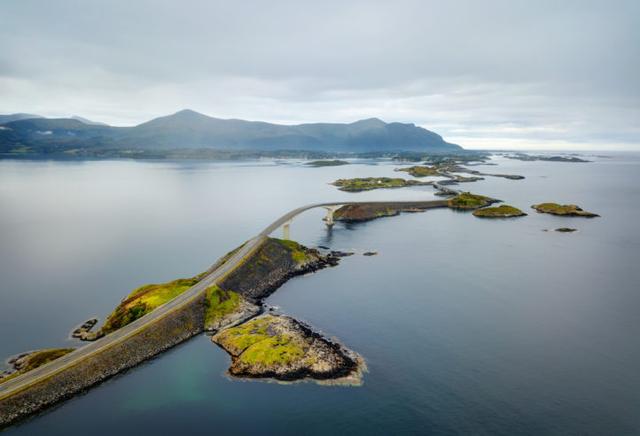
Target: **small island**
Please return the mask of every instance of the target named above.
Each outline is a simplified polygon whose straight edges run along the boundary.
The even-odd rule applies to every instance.
[[[0,383],[7,381],[19,375],[37,368],[43,365],[59,358],[75,350],[72,348],[54,348],[52,349],[44,349],[21,354],[9,359],[8,362],[12,369],[0,373]]]
[[[597,214],[585,211],[577,205],[571,204],[566,205],[562,205],[555,203],[539,203],[541,204],[532,205],[531,207],[540,213],[545,213],[560,216],[570,216],[591,218],[596,217],[600,216]]]
[[[301,322],[285,315],[264,314],[236,327],[228,328],[213,336],[212,340],[231,355],[232,363],[228,371],[233,377],[258,378],[270,378],[282,381],[293,381],[309,378],[317,380],[326,380],[331,379],[333,383],[359,384],[364,362],[360,356],[337,343],[323,337]]]
[[[314,167],[325,167],[338,166],[349,165],[350,163],[346,161],[342,160],[338,160],[337,159],[333,160],[317,160],[306,163],[307,166]]]
[[[435,166],[413,166],[409,167],[396,169],[396,171],[400,171],[408,173],[414,177],[419,177],[417,178],[432,176],[440,176],[442,175],[439,171]]]
[[[364,222],[383,217],[389,217],[398,215],[402,212],[423,212],[429,209],[447,207],[447,200],[430,200],[432,201],[411,202],[399,205],[392,202],[388,203],[373,203],[351,204],[345,205],[336,210],[333,216],[335,221],[350,223]]]
[[[378,177],[369,177],[366,178],[339,179],[333,182],[333,185],[338,187],[340,191],[351,192],[358,192],[379,189],[384,189],[399,188],[411,186],[431,185],[431,182],[421,182],[413,180],[408,180],[400,178]]]
[[[114,310],[107,318],[103,326],[96,332],[87,331],[81,334],[80,338],[89,341],[94,340],[119,329],[138,319],[181,294],[200,281],[204,273],[197,276],[185,279],[177,279],[169,282],[158,284],[150,284],[139,287],[129,294]]]
[[[452,209],[470,210],[477,209],[490,205],[500,201],[495,199],[485,196],[469,193],[471,192],[463,192],[448,200],[448,207]]]
[[[508,218],[525,216],[528,215],[519,209],[509,205],[499,205],[501,206],[483,208],[475,210],[473,213],[474,216],[482,218]]]
[[[506,158],[515,160],[526,161],[540,161],[555,162],[578,163],[586,163],[590,161],[573,156],[554,156],[536,155],[532,155],[521,153],[517,153],[510,155],[505,155]]]

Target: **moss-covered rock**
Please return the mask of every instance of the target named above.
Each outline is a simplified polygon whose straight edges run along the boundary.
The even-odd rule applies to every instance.
[[[467,210],[478,209],[492,204],[498,202],[498,200],[488,197],[467,192],[463,192],[448,200],[448,207],[455,209],[460,209]]]
[[[311,328],[287,316],[267,314],[253,319],[239,326],[226,329],[211,338],[232,356],[232,363],[229,369],[230,374],[237,377],[260,378],[270,378],[293,381],[308,378],[323,380],[349,378],[351,383],[358,382],[363,363],[360,357],[337,343],[329,341],[311,330]]]
[[[224,290],[217,285],[213,285],[206,290],[205,303],[205,330],[210,331],[216,331],[229,326],[238,324],[256,315],[260,311],[260,307],[248,301],[236,292],[229,290]]]
[[[484,218],[506,218],[526,216],[527,214],[519,209],[509,205],[501,205],[494,207],[489,207],[475,210],[473,213],[474,216]]]
[[[379,189],[401,188],[411,186],[430,185],[430,182],[422,182],[414,180],[408,180],[400,178],[376,177],[364,178],[338,179],[331,184],[338,187],[341,191],[352,192],[358,192]]]
[[[21,374],[25,373],[57,359],[75,350],[72,348],[55,348],[53,349],[45,349],[21,354],[13,358],[9,359],[9,363],[12,367],[12,370],[0,374],[0,383],[4,382]]]
[[[572,216],[592,218],[593,217],[600,217],[597,214],[585,211],[577,205],[571,204],[566,205],[562,205],[555,203],[543,203],[539,204],[533,205],[531,207],[540,213],[546,213],[555,215],[560,216]]]

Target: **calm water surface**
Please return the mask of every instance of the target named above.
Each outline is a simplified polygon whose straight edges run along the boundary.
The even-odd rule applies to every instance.
[[[542,201],[573,202],[602,215],[599,219],[560,218],[535,213],[518,220],[490,221],[447,210],[436,210],[326,230],[321,221],[323,211],[310,211],[293,222],[292,237],[303,243],[357,251],[376,250],[379,256],[344,258],[340,266],[289,281],[267,302],[337,338],[366,358],[369,370],[361,387],[330,387],[307,383],[292,384],[232,381],[223,375],[230,359],[203,334],[39,416],[7,430],[7,434],[215,434],[640,434],[640,231],[640,155],[617,155],[588,164],[574,164],[494,160],[500,165],[478,167],[481,171],[524,174],[523,182],[492,178],[466,186],[474,192],[494,196],[523,209]],[[361,164],[330,168],[305,168],[294,162],[215,163],[93,162],[0,162],[0,355],[5,356],[36,348],[77,344],[68,338],[69,329],[93,315],[103,318],[130,290],[142,284],[189,276],[200,272],[289,209],[314,201],[350,199],[432,199],[431,187],[348,194],[326,184],[339,177],[395,175],[393,163]],[[562,226],[579,228],[574,234],[541,231]]]

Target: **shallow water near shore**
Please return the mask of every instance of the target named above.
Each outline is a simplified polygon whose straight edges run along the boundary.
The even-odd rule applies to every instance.
[[[477,219],[470,214],[437,209],[326,229],[321,221],[323,210],[312,210],[293,221],[291,238],[310,246],[323,245],[359,253],[342,259],[340,266],[289,281],[266,302],[332,336],[366,358],[368,370],[360,387],[323,386],[312,383],[283,384],[232,380],[224,375],[230,358],[203,334],[40,415],[7,430],[6,434],[64,434],[123,435],[144,433],[235,434],[635,434],[640,433],[640,269],[636,268],[640,254],[640,154],[602,153],[613,157],[584,164],[514,161],[496,157],[497,166],[473,166],[481,172],[523,174],[527,179],[518,181],[490,177],[458,188],[502,199],[530,214],[526,217],[506,220]],[[0,357],[7,357],[30,349],[78,344],[67,337],[71,328],[94,315],[103,318],[128,292],[141,284],[193,276],[292,208],[319,201],[348,200],[432,199],[434,190],[427,186],[349,194],[327,184],[340,177],[410,176],[392,171],[398,164],[369,162],[339,167],[307,168],[294,161],[226,163],[101,161],[93,162],[30,162],[0,161],[0,298]],[[547,201],[576,204],[603,217],[594,219],[557,217],[536,213],[529,205]],[[574,233],[543,232],[560,227],[578,228]],[[361,256],[371,249],[378,256]]]

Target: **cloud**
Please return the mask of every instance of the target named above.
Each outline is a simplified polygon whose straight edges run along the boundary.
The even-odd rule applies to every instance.
[[[120,125],[134,124],[187,107],[212,115],[290,123],[313,121],[346,121],[375,116],[391,121],[415,122],[462,143],[536,143],[603,146],[640,143],[640,3],[633,1],[537,1],[444,2],[412,1],[381,2],[361,1],[342,2],[258,1],[236,2],[182,1],[39,2],[24,0],[1,5],[0,39],[0,112],[29,112],[52,116],[80,115]]]

